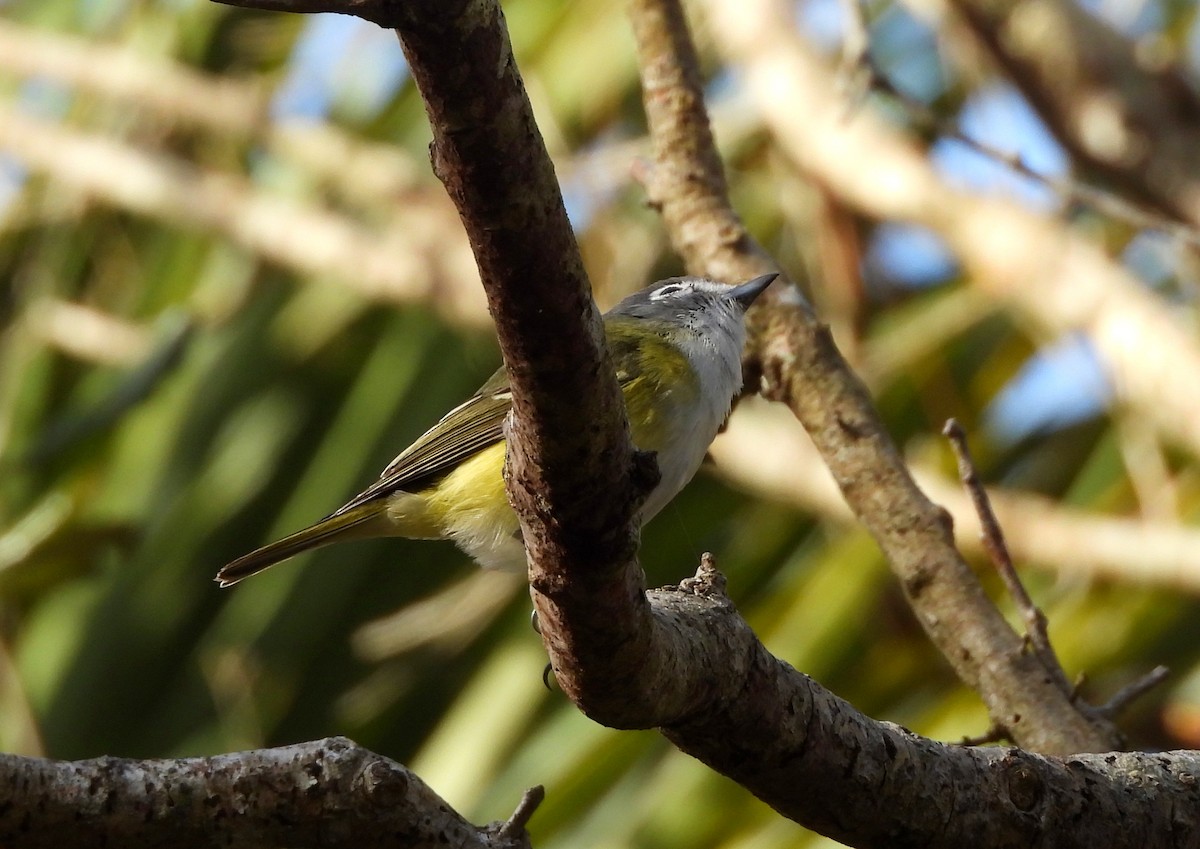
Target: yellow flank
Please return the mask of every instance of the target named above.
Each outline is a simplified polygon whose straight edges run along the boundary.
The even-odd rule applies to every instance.
[[[508,503],[503,480],[503,466],[505,458],[505,443],[501,441],[487,448],[462,463],[432,488],[422,493],[426,502],[426,511],[430,518],[451,529],[469,515],[489,524],[505,524],[511,533],[519,526]]]
[[[518,518],[509,505],[504,487],[503,470],[506,445],[501,442],[484,449],[457,467],[433,486],[416,495],[401,492],[388,497],[386,511],[397,535],[412,538],[449,538],[488,569],[516,570],[525,569],[524,549],[520,539]]]

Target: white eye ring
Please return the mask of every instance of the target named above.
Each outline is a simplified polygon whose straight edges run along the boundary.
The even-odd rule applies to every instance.
[[[659,300],[684,290],[686,285],[679,283],[672,283],[663,286],[650,294],[650,300]]]

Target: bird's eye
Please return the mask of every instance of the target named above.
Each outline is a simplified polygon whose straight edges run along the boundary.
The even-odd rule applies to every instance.
[[[684,286],[681,284],[668,284],[655,291],[651,296],[651,300],[656,300],[671,296],[683,290]]]

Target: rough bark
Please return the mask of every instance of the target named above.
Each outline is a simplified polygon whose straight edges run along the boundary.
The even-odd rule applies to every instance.
[[[462,818],[410,771],[341,737],[290,746],[200,758],[143,761],[110,757],[73,762],[0,755],[0,845],[25,849],[67,849],[112,845],[135,849],[202,847],[324,847],[442,849],[446,846],[513,849],[530,845],[522,827],[475,827]]]
[[[720,674],[698,675],[691,713],[664,718],[663,732],[682,749],[700,756],[795,821],[853,846],[1005,849],[1047,845],[1065,848],[1147,849],[1200,846],[1200,754],[1193,752],[1100,754],[1053,758],[1012,749],[949,746],[870,719],[766,651],[721,592],[719,577],[706,567],[682,589],[651,593],[656,616],[676,631],[676,644],[690,648],[677,659],[692,669],[697,661],[713,663]],[[107,757],[75,763],[0,755],[0,844],[25,849],[67,849],[118,844],[127,849],[206,846],[255,847],[527,847],[523,826],[537,798],[528,796],[508,822],[477,828],[464,821],[411,772],[340,737],[299,745],[204,758],[142,761]]]

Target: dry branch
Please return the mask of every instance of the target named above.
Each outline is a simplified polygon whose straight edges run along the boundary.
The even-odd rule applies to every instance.
[[[442,849],[446,846],[511,849],[530,845],[523,828],[530,812],[525,802],[519,807],[520,821],[477,828],[462,818],[416,776],[400,764],[366,750],[342,737],[284,747],[199,758],[142,761],[108,757],[72,762],[0,754],[0,844],[25,849],[71,849],[115,844],[130,849],[206,847],[324,847]]]
[[[826,327],[804,306],[778,299],[756,313],[751,362],[762,376],[765,396],[785,402],[808,431],[853,511],[880,544],[925,629],[963,680],[982,695],[994,721],[1025,747],[1047,752],[1116,749],[1120,738],[1113,727],[1081,714],[1054,681],[1047,681],[1037,660],[1024,652],[1023,643],[988,598],[955,547],[949,515],[923,495],[874,410],[867,391],[839,354]],[[766,267],[765,253],[745,230],[730,207],[720,163],[704,113],[697,61],[680,5],[672,0],[639,0],[631,6],[646,82],[645,105],[657,152],[650,192],[661,209],[676,247],[694,270],[747,276]],[[773,20],[774,25],[788,31],[788,22]]]
[[[686,591],[653,593],[660,615],[671,615],[695,641],[725,645],[719,662],[734,662],[744,677],[714,695],[721,710],[701,712],[665,730],[675,740],[710,738],[729,749],[730,774],[787,816],[854,846],[919,845],[933,849],[1051,845],[1070,849],[1103,845],[1112,849],[1154,849],[1190,845],[1200,823],[1190,799],[1200,775],[1200,753],[1185,752],[1082,755],[1060,760],[1010,749],[954,747],[922,738],[892,724],[872,721],[818,685],[768,655],[718,589],[715,574],[703,567]],[[469,847],[514,849],[529,845],[523,827],[540,797],[539,788],[528,792],[508,821],[478,828],[465,821],[406,768],[340,737],[292,746],[204,758],[141,761],[111,758],[72,762],[0,755],[0,844],[28,849],[62,849],[119,844],[127,849],[228,847]],[[751,758],[718,728],[731,719],[749,724],[760,746]]]
[[[1066,675],[1050,643],[1047,617],[1030,596],[1017,572],[1002,529],[975,466],[965,431],[957,420],[951,418],[942,429],[956,457],[960,478],[968,495],[981,526],[981,539],[984,549],[1004,584],[1025,625],[1025,634],[1033,651],[1038,655],[1047,673],[1057,680],[1059,687],[1069,692],[1071,688]]]

